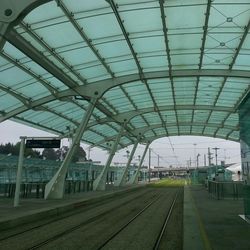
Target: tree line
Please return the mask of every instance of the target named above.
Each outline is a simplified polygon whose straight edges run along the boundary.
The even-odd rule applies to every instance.
[[[60,148],[55,150],[56,149],[50,148],[46,148],[41,151],[30,148],[26,148],[24,154],[25,157],[32,158],[38,158],[52,160],[60,160],[62,161],[65,157],[69,149],[69,147],[68,146],[64,146]],[[0,144],[0,154],[9,154],[19,156],[20,142],[19,142],[15,144],[10,143],[2,144]],[[79,146],[72,158],[72,162],[83,161],[87,161],[86,154],[85,150],[80,146]]]

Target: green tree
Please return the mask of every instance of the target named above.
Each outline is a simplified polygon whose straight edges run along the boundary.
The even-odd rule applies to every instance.
[[[42,157],[44,157],[49,160],[56,160],[58,159],[56,151],[52,148],[45,148],[42,153]]]
[[[0,146],[0,153],[4,154],[8,154],[11,153],[13,155],[19,155],[20,146],[20,142],[19,142],[15,144],[10,143],[2,144]],[[37,150],[32,149],[28,148],[26,148],[24,154],[25,157],[29,156],[33,158],[39,158],[40,156],[40,152]]]
[[[86,161],[87,160],[86,157],[86,153],[82,147],[80,146],[79,146],[76,151],[72,158],[72,162],[82,161]],[[56,151],[57,157],[57,159],[64,160],[69,149],[69,147],[65,146],[63,146],[63,147],[59,149]]]

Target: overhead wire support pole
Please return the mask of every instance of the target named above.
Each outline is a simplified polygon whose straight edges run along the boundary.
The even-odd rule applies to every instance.
[[[97,98],[93,98],[89,103],[89,105],[83,118],[73,138],[73,140],[70,148],[61,166],[57,172],[47,184],[45,188],[45,194],[44,198],[47,199],[59,199],[63,198],[64,193],[64,189],[65,179],[68,169],[68,167],[74,154],[76,150],[79,145],[80,141],[89,121],[94,109],[97,102]]]
[[[109,167],[110,167],[111,163],[116,151],[120,140],[127,121],[124,121],[124,122],[121,126],[119,133],[118,133],[115,141],[112,147],[108,158],[106,163],[101,172],[94,182],[93,185],[93,190],[105,190],[106,186],[106,179]]]
[[[138,145],[138,141],[135,142],[137,143],[135,143],[131,152],[129,156],[128,161],[124,170],[122,174],[115,184],[113,185],[118,186],[123,186],[126,182],[127,175],[128,171],[129,168],[134,155]]]
[[[148,173],[148,182],[151,182],[151,153],[152,149],[150,147],[149,149],[149,160]]]
[[[127,184],[136,184],[138,182],[138,178],[140,171],[141,168],[143,163],[148,149],[150,144],[150,142],[147,143],[142,156],[140,160],[140,162],[138,168],[136,172],[131,178],[128,182]]]
[[[215,155],[216,163],[216,167],[218,165],[217,158],[218,154],[217,156],[217,151],[221,148],[216,147],[212,149],[215,150]]]

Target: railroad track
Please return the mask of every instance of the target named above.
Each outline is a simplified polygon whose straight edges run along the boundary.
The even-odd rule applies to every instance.
[[[163,239],[163,237],[166,232],[167,226],[170,218],[172,214],[172,212],[176,203],[176,201],[178,197],[179,192],[177,192],[168,211],[162,227],[158,236],[156,240],[153,248],[154,250],[158,250],[160,246]]]
[[[155,195],[153,190],[149,191],[151,192],[145,191],[146,192],[141,192],[133,197],[129,199],[125,199],[125,201],[121,202],[117,205],[112,207],[85,220],[81,222],[76,225],[69,228],[61,232],[57,233],[51,237],[25,249],[37,249],[50,243],[64,236],[73,232],[78,229],[87,225],[107,215],[131,202],[140,200],[145,194],[149,195],[151,200]],[[72,216],[77,215],[86,211],[85,209],[84,211],[80,211],[76,213],[57,219],[51,221],[23,231],[18,233],[13,234],[1,239],[0,242],[1,246],[4,241],[9,240],[15,240],[15,237],[19,237],[24,234],[27,233],[32,233],[32,231],[45,227],[49,226],[49,225],[64,219],[66,218],[70,218]],[[103,202],[97,206],[95,206],[95,208],[103,206]],[[94,208],[92,207],[87,209],[90,210]],[[105,203],[107,202],[106,200]]]
[[[114,239],[125,229],[133,222],[136,220],[148,209],[156,202],[159,200],[160,196],[159,196],[148,204],[142,209],[132,218],[126,223],[122,226],[101,244],[97,249],[97,250],[101,250],[102,249],[106,246],[111,243],[113,239]],[[159,233],[157,238],[154,244],[153,250],[158,250],[164,237],[163,237],[166,232],[167,226],[173,210],[176,203],[177,197],[178,199],[179,189],[174,196],[174,197],[172,200],[172,202],[168,210],[162,226]],[[111,248],[114,249],[116,248]]]
[[[116,194],[115,196],[107,197],[104,199],[100,201],[95,201],[91,202],[86,201],[86,203],[83,203],[81,206],[77,207],[76,211],[72,212],[67,212],[63,215],[53,219],[50,219],[47,221],[35,226],[31,226],[31,227],[17,232],[8,234],[8,232],[9,231],[11,231],[11,229],[6,230],[7,232],[7,233],[3,232],[1,233],[3,234],[7,234],[7,236],[0,236],[0,242],[8,239],[13,238],[22,234],[24,234],[43,227],[48,225],[59,221],[70,217],[76,215],[86,212],[90,210],[101,206],[105,204],[110,201],[113,201],[116,196]],[[117,196],[120,200],[120,198],[125,198],[129,195],[131,195],[131,191],[129,189],[129,192],[124,193],[120,196]],[[138,199],[137,198],[145,193],[145,191],[144,191],[135,197],[134,199]]]

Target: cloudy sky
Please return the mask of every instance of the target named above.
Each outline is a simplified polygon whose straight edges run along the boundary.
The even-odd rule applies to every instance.
[[[176,136],[174,137],[158,139],[149,146],[152,148],[151,159],[151,166],[158,166],[158,158],[160,166],[169,166],[169,165],[186,167],[189,160],[191,159],[192,165],[194,167],[196,156],[200,153],[199,162],[199,166],[204,165],[204,153],[207,157],[208,146],[213,154],[215,151],[211,149],[216,147],[220,148],[218,151],[218,163],[221,161],[226,161],[226,163],[240,163],[240,147],[239,143],[224,140],[216,138],[189,136]],[[53,135],[39,130],[10,121],[6,121],[0,124],[0,144],[9,142],[14,143],[18,142],[20,136],[38,137],[41,136],[53,136]],[[92,148],[90,152],[87,144],[81,144],[87,153],[90,153],[90,158],[95,161],[100,161],[104,164],[108,156],[108,152],[97,148]],[[131,146],[117,152],[113,160],[113,164],[118,165],[125,165],[127,158],[127,151],[132,151]],[[139,145],[135,153],[135,156],[133,162],[138,162],[139,156],[143,154],[144,145]],[[68,139],[64,139],[60,145],[68,145]],[[148,164],[148,153],[145,160],[145,164]],[[214,153],[212,162],[215,163]]]

